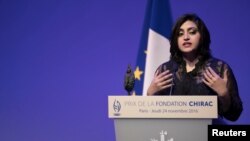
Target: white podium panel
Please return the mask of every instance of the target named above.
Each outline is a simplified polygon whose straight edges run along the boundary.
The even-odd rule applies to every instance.
[[[184,141],[207,141],[207,137],[208,125],[212,124],[212,119],[217,118],[218,115],[217,110],[217,96],[108,96],[109,112],[109,118],[113,118],[115,123],[115,129],[116,141]]]

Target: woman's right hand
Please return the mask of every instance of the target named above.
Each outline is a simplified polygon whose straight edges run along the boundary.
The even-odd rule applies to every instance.
[[[173,82],[173,78],[172,76],[173,74],[169,72],[171,71],[167,70],[161,73],[159,73],[159,70],[157,70],[151,83],[148,89],[147,93],[148,97],[149,95],[153,95],[157,92],[164,89],[171,87],[173,85],[172,80]]]

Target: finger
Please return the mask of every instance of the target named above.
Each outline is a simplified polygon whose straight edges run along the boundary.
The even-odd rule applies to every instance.
[[[208,77],[212,80],[216,79],[214,78],[216,77],[212,75],[208,68],[205,70],[205,71]]]
[[[173,83],[173,79],[172,78],[167,80],[166,80],[158,84],[161,86],[169,85],[169,84]]]
[[[226,69],[223,74],[223,78],[226,82],[228,78],[228,69]]]
[[[211,77],[207,72],[207,70],[203,75],[205,80],[210,83],[214,82],[213,81]]]
[[[175,84],[168,84],[170,85],[166,85],[161,88],[164,89],[165,89],[170,87],[174,85]]]
[[[158,75],[159,77],[163,77],[171,72],[168,70],[167,70],[163,72]]]
[[[217,77],[219,75],[210,67],[208,67],[208,71],[209,71],[211,75]]]
[[[210,86],[211,85],[206,79],[202,79],[202,80],[206,85]]]
[[[160,78],[158,77],[156,78],[156,82],[159,84],[161,84],[165,82],[169,82],[170,81],[171,83],[171,77],[172,79],[171,75],[173,74],[169,74]]]
[[[164,80],[167,80],[171,78],[172,78],[173,74],[171,73],[167,74],[161,78]]]
[[[154,75],[154,77],[158,76],[160,73],[160,71],[158,69]]]
[[[171,71],[167,70],[157,76],[160,80],[160,78],[164,78],[171,73],[169,72]]]

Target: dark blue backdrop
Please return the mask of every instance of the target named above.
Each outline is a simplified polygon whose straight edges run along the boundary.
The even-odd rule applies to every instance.
[[[146,5],[146,0],[132,1],[123,1],[111,0],[107,1],[89,0],[80,1],[74,0],[47,0],[39,1],[25,0],[21,1],[15,0],[0,0],[0,141],[18,141],[22,140],[29,141],[69,141],[96,140],[115,141],[113,122],[107,115],[107,95],[123,95],[127,94],[123,88],[123,78],[128,62],[135,66],[137,52],[139,48],[139,44]],[[241,96],[244,103],[244,112],[238,121],[231,124],[250,124],[249,112],[250,102],[249,88],[250,72],[249,54],[250,12],[248,0],[227,0],[199,1],[195,0],[183,1],[170,0],[172,13],[174,20],[185,12],[196,12],[206,23],[211,33],[213,54],[229,63],[233,69],[237,79]]]

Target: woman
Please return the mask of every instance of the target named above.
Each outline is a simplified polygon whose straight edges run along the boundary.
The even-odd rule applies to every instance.
[[[147,91],[147,95],[218,95],[219,115],[231,121],[236,121],[239,117],[243,109],[241,100],[238,93],[238,88],[237,83],[231,68],[227,63],[219,59],[213,57],[210,52],[210,35],[208,29],[204,23],[197,15],[193,14],[186,14],[179,18],[176,23],[173,29],[171,37],[170,46],[171,44],[170,50],[171,56],[169,61],[160,65],[156,71],[154,78],[151,83]]]

